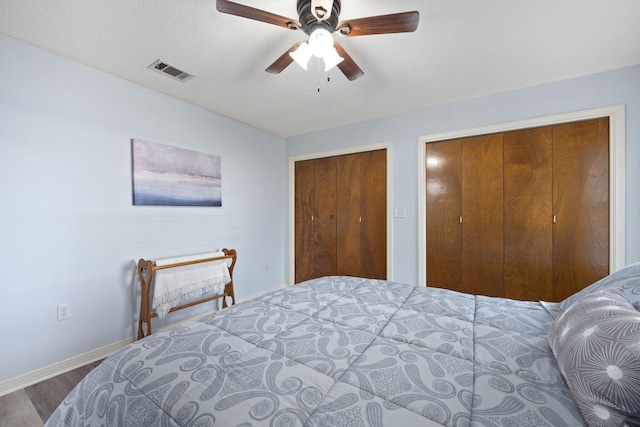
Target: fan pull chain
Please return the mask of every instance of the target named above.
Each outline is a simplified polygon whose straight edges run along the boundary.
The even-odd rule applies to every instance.
[[[320,60],[318,57],[317,66],[318,77],[317,86],[317,92],[320,93],[321,87],[320,85],[321,81],[321,73],[320,64]],[[328,73],[330,72],[327,72],[326,76],[326,80],[328,84],[331,80],[331,78],[329,74]]]
[[[320,90],[320,77],[318,77],[318,84],[317,91],[319,94]],[[329,83],[331,79],[329,75],[328,74],[326,79],[327,83]]]
[[[317,74],[318,72],[317,92],[320,93],[320,58],[318,58],[317,61]]]

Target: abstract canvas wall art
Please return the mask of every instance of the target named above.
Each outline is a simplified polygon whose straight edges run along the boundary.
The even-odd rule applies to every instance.
[[[191,206],[222,206],[221,189],[221,156],[214,155],[136,139],[132,139],[133,187],[133,205]]]

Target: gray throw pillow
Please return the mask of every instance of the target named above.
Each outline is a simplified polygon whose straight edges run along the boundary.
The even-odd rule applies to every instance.
[[[589,426],[640,426],[640,314],[626,298],[623,290],[618,288],[607,288],[582,297],[568,307],[560,317],[551,324],[548,333],[548,340],[572,395],[584,418]]]

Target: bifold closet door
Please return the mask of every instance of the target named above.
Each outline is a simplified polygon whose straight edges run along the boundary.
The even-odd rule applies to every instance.
[[[426,210],[427,216],[427,285],[445,288],[469,293],[503,297],[504,292],[503,253],[503,153],[501,133],[426,144],[427,184]]]
[[[504,265],[505,297],[522,300],[553,301],[553,246],[552,197],[553,131],[551,127],[542,127],[533,129],[505,132],[504,138]]]
[[[371,278],[387,279],[386,254],[387,192],[386,149],[367,152],[300,161],[295,163],[295,238],[295,283],[327,275],[348,275]]]
[[[296,283],[307,280],[313,277],[314,271],[314,266],[315,246],[313,240],[313,221],[312,221],[314,201],[314,193],[315,171],[314,163],[310,161],[300,161],[295,163],[295,176],[294,180],[295,190],[295,279]]]
[[[361,164],[361,177],[360,181],[361,195],[361,232],[360,236],[361,244],[360,252],[361,256],[361,267],[360,276],[377,279],[387,279],[387,154],[386,150],[377,150],[357,154]]]
[[[470,293],[524,300],[560,301],[607,275],[609,266],[609,119],[603,118],[427,144],[427,221],[427,284]],[[455,227],[460,209],[459,228]]]
[[[337,274],[371,278],[386,279],[386,178],[386,150],[373,151],[337,156],[337,243]]]
[[[337,238],[336,231],[336,158],[325,158],[296,162],[295,167],[295,283],[313,278],[337,274],[336,263],[337,256],[336,251]]]
[[[609,118],[590,120],[553,126],[554,155],[553,160],[554,179],[553,188],[553,199],[555,220],[553,241],[554,249],[554,300],[559,301],[571,295],[577,291],[609,274]]]
[[[361,249],[361,221],[360,223],[362,198],[361,183],[362,166],[358,155],[345,155],[337,157],[337,209],[340,214],[337,219],[337,271],[339,275],[358,276],[362,270]]]
[[[462,167],[462,278],[464,292],[492,296],[504,296],[504,266],[503,262],[504,240],[503,181],[503,143],[502,134],[491,134],[475,137],[465,138],[461,141]]]
[[[461,140],[426,143],[426,270],[428,286],[446,288],[462,292],[462,230],[461,221],[462,203]]]

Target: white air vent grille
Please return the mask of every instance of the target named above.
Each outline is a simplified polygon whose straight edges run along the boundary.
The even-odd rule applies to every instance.
[[[194,76],[183,71],[171,65],[166,62],[161,60],[157,60],[147,68],[153,69],[177,80],[183,82],[190,79]]]

